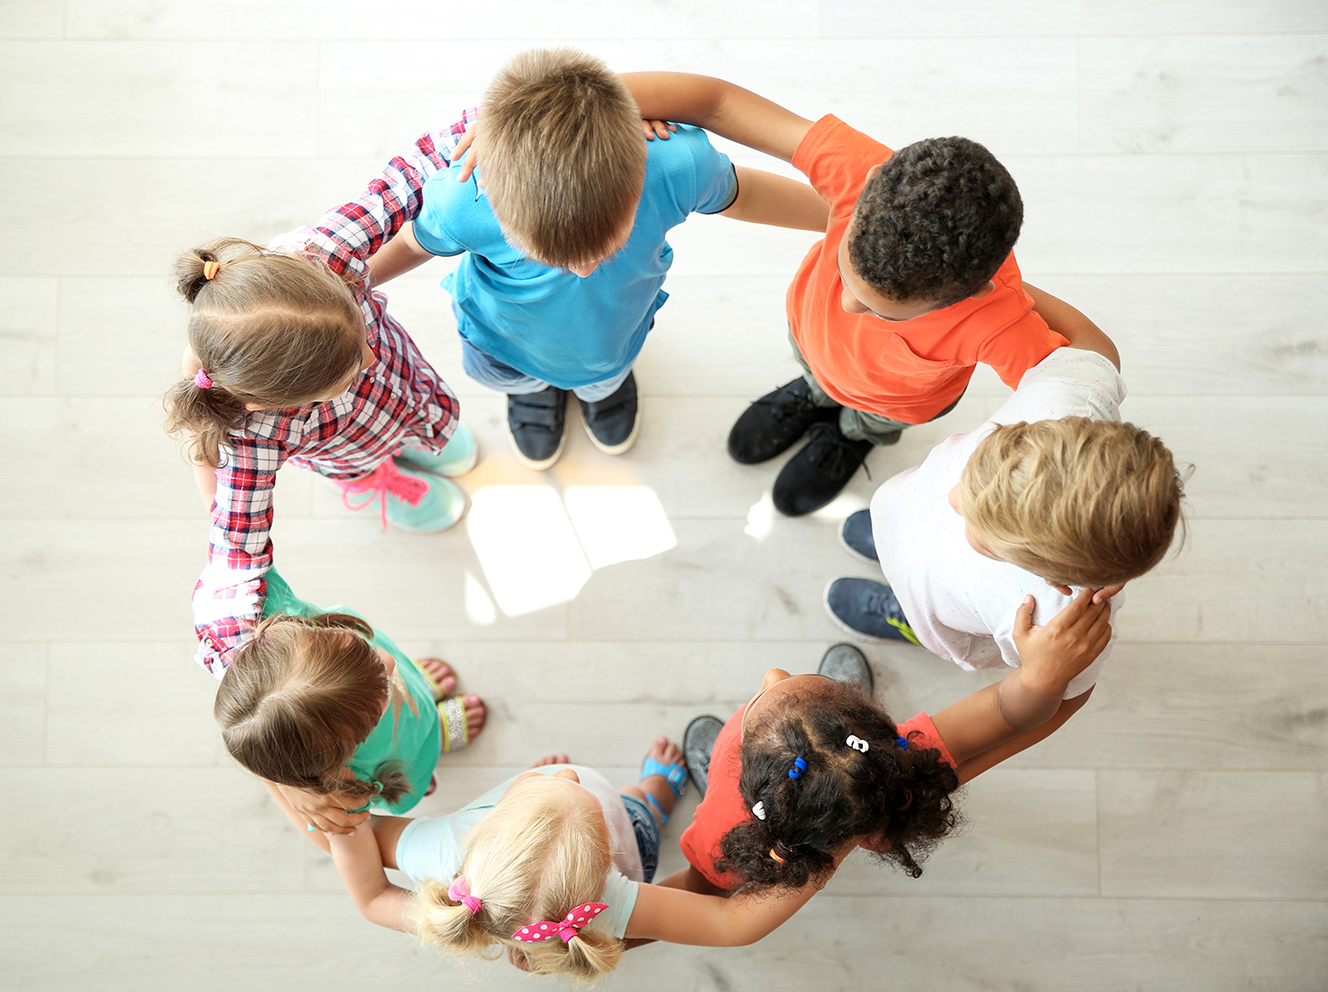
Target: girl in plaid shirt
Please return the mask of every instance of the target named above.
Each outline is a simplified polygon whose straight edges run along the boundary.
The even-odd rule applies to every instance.
[[[449,128],[420,137],[411,155],[394,158],[359,199],[329,211],[315,228],[305,227],[275,240],[266,250],[236,239],[215,242],[181,256],[175,270],[181,294],[191,305],[183,376],[166,395],[167,429],[186,436],[202,493],[211,505],[209,561],[194,591],[195,626],[200,640],[198,661],[220,679],[231,653],[259,620],[273,554],[270,532],[275,473],[287,461],[319,473],[341,489],[348,506],[378,505],[384,521],[417,532],[436,532],[454,524],[465,510],[465,497],[457,487],[436,475],[464,474],[477,460],[473,438],[458,424],[458,400],[385,308],[386,300],[366,286],[367,260],[419,211],[424,180],[449,164],[449,153],[474,116],[468,113]]]

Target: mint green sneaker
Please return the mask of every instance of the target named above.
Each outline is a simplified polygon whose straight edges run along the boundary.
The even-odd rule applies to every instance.
[[[350,481],[330,480],[342,493],[343,504],[350,510],[363,510],[375,503],[379,505],[384,531],[389,522],[400,529],[416,533],[436,533],[451,528],[463,515],[466,508],[466,495],[451,482],[397,466],[390,457],[369,475]],[[352,496],[367,497],[352,504]]]
[[[409,445],[403,445],[396,457],[408,465],[447,477],[464,475],[476,466],[479,458],[479,450],[475,437],[464,424],[458,423],[452,436],[441,453],[435,453]]]

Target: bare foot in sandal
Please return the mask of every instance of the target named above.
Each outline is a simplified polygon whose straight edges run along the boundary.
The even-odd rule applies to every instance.
[[[663,825],[667,823],[677,798],[685,791],[689,777],[681,750],[665,736],[659,736],[653,743],[643,763],[642,776],[637,786],[622,787],[619,792],[648,802]]]
[[[457,680],[455,671],[446,662],[437,658],[429,657],[415,660],[415,665],[420,669],[432,680],[435,691],[435,702],[441,701],[453,693],[457,687]]]

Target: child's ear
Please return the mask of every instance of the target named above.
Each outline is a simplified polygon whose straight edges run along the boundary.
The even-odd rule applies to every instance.
[[[873,177],[880,171],[883,166],[882,162],[871,167],[868,172],[866,178],[866,182],[870,182]]]
[[[984,298],[996,289],[993,281],[988,281],[983,287],[968,298],[976,300]]]

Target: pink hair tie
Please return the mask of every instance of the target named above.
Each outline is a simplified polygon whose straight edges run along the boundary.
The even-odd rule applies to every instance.
[[[213,387],[213,382],[204,369],[200,366],[193,378],[194,384],[200,389],[209,389]]]
[[[608,904],[596,903],[586,903],[572,909],[562,921],[544,921],[530,924],[512,935],[511,939],[521,942],[539,942],[558,936],[566,943],[578,936],[580,929],[608,908]]]
[[[458,875],[449,886],[447,893],[449,899],[462,903],[473,916],[482,908],[482,901],[471,894],[468,881],[464,875]]]

